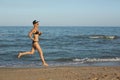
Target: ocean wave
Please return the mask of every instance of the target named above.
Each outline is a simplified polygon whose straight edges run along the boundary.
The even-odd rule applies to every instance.
[[[110,58],[106,59],[94,58],[89,58],[79,59],[77,58],[72,60],[75,62],[84,62],[82,63],[87,62],[113,62],[120,61],[120,58],[116,57],[117,58]]]
[[[114,36],[111,35],[90,35],[89,38],[94,39],[115,39],[119,37],[117,36],[112,35]]]
[[[65,37],[72,38],[88,38],[88,35],[65,35]]]
[[[72,61],[71,58],[61,58],[54,60],[57,61],[63,62],[66,61],[64,62],[68,61]]]
[[[115,39],[119,38],[119,36],[113,35],[78,35],[70,36],[72,35],[67,35],[64,37],[72,38],[85,39],[85,38],[90,39]]]

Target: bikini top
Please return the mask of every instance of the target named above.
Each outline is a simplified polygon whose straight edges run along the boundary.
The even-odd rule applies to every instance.
[[[37,31],[33,34],[39,34],[39,31]]]
[[[40,31],[37,31],[33,34],[36,34],[40,35],[42,34],[38,32]]]

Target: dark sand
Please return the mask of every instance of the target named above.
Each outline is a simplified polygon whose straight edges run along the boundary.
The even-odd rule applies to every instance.
[[[0,68],[0,80],[120,80],[120,67],[48,67],[46,68],[42,67],[44,68]]]

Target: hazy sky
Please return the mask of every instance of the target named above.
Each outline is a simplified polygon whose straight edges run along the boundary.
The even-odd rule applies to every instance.
[[[0,0],[0,26],[21,26],[32,25],[31,21],[32,22],[35,19],[40,20],[42,26],[120,26],[120,0]]]

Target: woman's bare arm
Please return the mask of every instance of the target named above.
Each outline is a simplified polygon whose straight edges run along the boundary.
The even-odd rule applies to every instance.
[[[33,39],[32,34],[36,31],[34,29],[30,31],[28,35],[30,39],[32,39],[34,42],[34,37]]]

